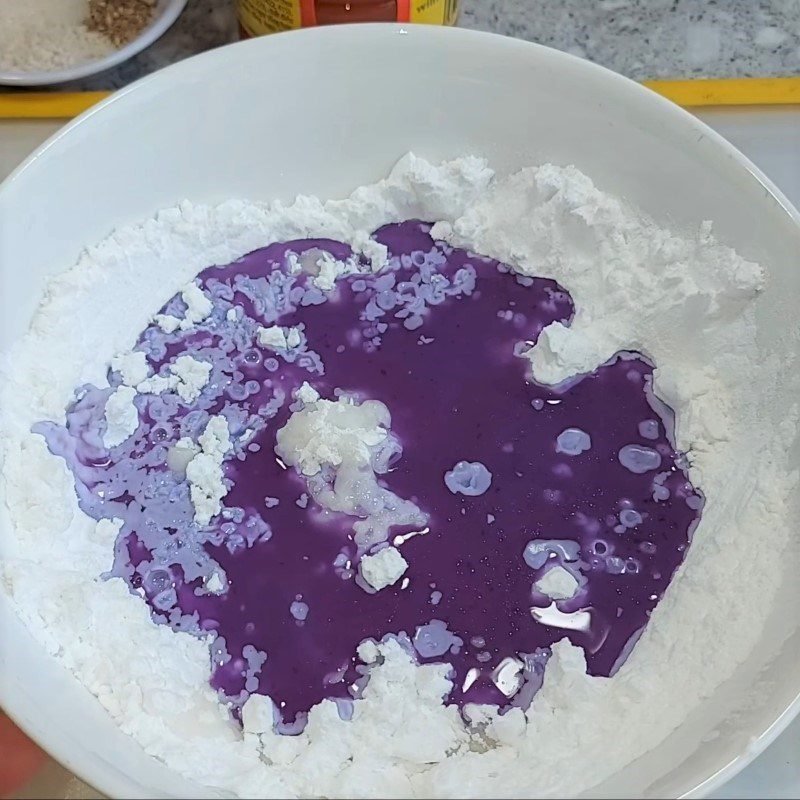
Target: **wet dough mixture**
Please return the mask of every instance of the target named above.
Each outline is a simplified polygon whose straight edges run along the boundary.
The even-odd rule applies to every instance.
[[[713,514],[720,453],[735,437],[737,420],[727,401],[738,389],[721,370],[727,340],[754,347],[748,306],[763,281],[760,270],[714,240],[707,225],[685,239],[666,233],[601,192],[574,168],[538,167],[499,181],[478,158],[434,166],[408,155],[388,179],[343,201],[180,208],[107,241],[55,282],[28,339],[12,355],[14,381],[37,400],[6,418],[13,438],[5,468],[13,513],[67,540],[80,566],[45,568],[32,542],[20,535],[10,591],[32,628],[62,641],[82,614],[92,621],[61,654],[128,731],[183,772],[210,785],[240,792],[374,796],[483,793],[580,791],[655,743],[683,718],[676,702],[648,735],[633,720],[624,752],[600,765],[602,732],[641,695],[654,710],[671,675],[655,668],[665,631],[677,631],[681,580],[671,581]],[[166,267],[171,277],[150,309],[123,310],[98,347],[96,334],[73,336],[71,368],[62,368],[47,320],[78,302],[106,323],[108,300],[83,277],[114,274],[120,296],[137,282],[162,279]],[[718,317],[700,346],[686,342],[682,317],[704,306]],[[79,507],[64,527],[21,499],[25,494]],[[557,770],[576,737],[589,737],[586,768],[571,776]],[[531,749],[555,759],[552,769],[518,776],[510,766]],[[59,375],[49,382],[29,367],[32,353]],[[706,690],[700,677],[688,683],[687,702]],[[60,584],[67,606],[46,600]],[[172,748],[188,735],[193,747]]]

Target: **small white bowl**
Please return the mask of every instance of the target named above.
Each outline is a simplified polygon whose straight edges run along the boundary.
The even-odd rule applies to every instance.
[[[105,57],[84,62],[63,69],[42,71],[0,71],[0,84],[23,86],[32,86],[62,83],[87,77],[109,69],[127,60],[142,51],[163,35],[176,20],[186,5],[187,0],[159,0],[154,13],[152,22],[133,40]]]

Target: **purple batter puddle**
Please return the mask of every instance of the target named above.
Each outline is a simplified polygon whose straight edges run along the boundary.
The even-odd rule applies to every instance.
[[[552,281],[519,276],[495,261],[431,240],[427,224],[413,221],[382,227],[374,237],[388,246],[392,261],[381,273],[340,276],[332,294],[318,290],[307,273],[292,274],[293,254],[309,257],[319,248],[344,261],[353,255],[342,243],[314,240],[270,245],[231,264],[202,271],[199,284],[214,303],[211,315],[193,329],[167,334],[152,324],[136,344],[156,372],[184,352],[213,365],[209,382],[196,401],[188,405],[173,391],[136,397],[140,425],[134,436],[109,451],[102,445],[105,400],[121,378],[110,371],[111,390],[82,386],[68,411],[66,428],[45,422],[35,427],[72,469],[81,506],[91,517],[123,519],[109,575],[121,577],[150,604],[154,621],[194,633],[211,632],[212,682],[236,714],[250,693],[268,694],[280,708],[282,732],[301,730],[307,710],[324,698],[338,698],[343,717],[367,681],[368,670],[355,656],[361,641],[395,635],[420,661],[452,664],[454,687],[447,702],[527,706],[541,682],[551,645],[565,636],[585,650],[590,674],[608,676],[624,661],[684,556],[704,501],[687,479],[684,457],[670,444],[668,412],[651,395],[652,365],[627,352],[561,390],[532,383],[527,359],[519,356],[550,322],[569,321],[574,310],[568,294]],[[394,526],[389,535],[409,565],[401,581],[372,594],[355,579],[360,554],[353,540],[353,517],[320,509],[308,491],[307,479],[275,458],[276,432],[300,406],[292,394],[305,380],[328,400],[338,388],[360,400],[379,399],[392,413],[391,431],[402,447],[378,482],[428,515],[427,533],[404,537],[420,528]],[[171,448],[182,436],[196,439],[216,413],[226,416],[234,445],[223,466],[230,487],[221,512],[206,527],[197,526],[185,476],[166,464]],[[257,327],[304,325],[301,343],[282,353],[257,345]],[[182,318],[186,307],[177,295],[163,310]],[[220,595],[204,587],[211,575],[222,575]]]

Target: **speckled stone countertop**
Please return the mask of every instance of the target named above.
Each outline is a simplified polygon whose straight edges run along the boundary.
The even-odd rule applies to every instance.
[[[582,56],[638,80],[661,78],[716,77],[770,77],[800,74],[800,0],[462,0],[460,26],[500,33],[544,44]],[[60,88],[77,90],[116,88],[161,67],[188,56],[236,40],[237,32],[232,0],[191,0],[173,28],[145,52],[110,72]]]
[[[464,0],[461,22],[466,27],[488,30],[537,42],[579,55],[637,80],[700,77],[772,77],[800,74],[800,0]]]

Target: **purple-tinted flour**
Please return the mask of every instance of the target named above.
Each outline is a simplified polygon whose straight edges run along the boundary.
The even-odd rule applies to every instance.
[[[650,394],[652,366],[632,354],[619,354],[611,363],[557,391],[534,384],[518,343],[533,342],[546,324],[572,318],[570,296],[552,281],[519,277],[497,262],[431,240],[424,222],[388,225],[375,235],[391,252],[390,266],[380,273],[342,276],[330,297],[287,268],[287,254],[322,248],[342,260],[352,255],[341,243],[315,240],[271,245],[224,267],[209,267],[198,277],[214,306],[211,316],[191,330],[167,334],[151,324],[137,343],[156,371],[184,352],[213,364],[210,382],[190,407],[173,392],[136,396],[140,427],[127,441],[109,451],[102,446],[105,401],[120,377],[110,372],[111,389],[80,388],[64,428],[45,422],[36,427],[74,473],[81,508],[93,518],[123,519],[110,574],[121,577],[151,605],[154,621],[192,632],[212,632],[213,683],[236,712],[253,691],[269,695],[280,706],[284,733],[300,729],[306,711],[321,699],[358,697],[367,671],[354,655],[360,641],[397,634],[422,660],[452,663],[455,686],[447,701],[527,705],[540,684],[551,644],[565,636],[585,649],[590,673],[609,676],[625,658],[681,562],[702,505],[669,441],[664,414]],[[358,556],[352,537],[353,518],[321,510],[307,494],[305,479],[275,460],[275,434],[291,415],[292,393],[305,380],[327,399],[337,390],[386,403],[403,452],[380,481],[400,497],[411,499],[427,514],[429,531],[399,545],[409,565],[403,581],[370,595],[353,580]],[[168,448],[184,435],[196,439],[212,414],[227,417],[234,447],[224,466],[230,489],[222,513],[203,529],[196,526],[187,481],[166,466]],[[574,598],[556,603],[561,612],[589,611],[589,630],[568,630],[537,622],[531,610],[551,605],[532,585],[554,564],[568,568],[581,585]],[[302,344],[283,357],[256,344],[256,328],[276,324],[305,326]],[[522,663],[523,687],[509,699],[491,680],[501,662],[513,655]],[[222,567],[228,586],[219,597],[203,589],[204,580]],[[178,295],[163,310],[182,317],[184,306]]]

